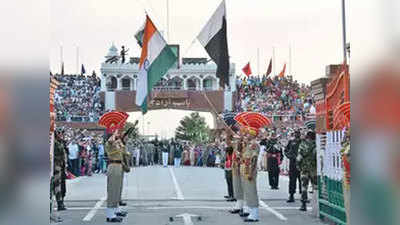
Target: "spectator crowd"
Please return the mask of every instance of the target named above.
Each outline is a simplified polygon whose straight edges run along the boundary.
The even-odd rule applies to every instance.
[[[90,122],[95,122],[102,114],[104,110],[104,106],[100,99],[100,79],[95,75],[90,76],[74,75],[64,75],[56,74],[55,77],[59,83],[59,85],[55,93],[54,100],[55,98],[55,107],[58,121]]]
[[[292,120],[303,120],[308,113],[315,113],[315,109],[313,103],[310,86],[306,86],[305,84],[300,84],[290,76],[281,78],[276,77],[272,78],[263,76],[262,78],[253,76],[247,78],[237,79],[238,99],[234,108],[234,111],[239,112],[248,111],[259,112],[270,118],[273,118],[274,121],[279,120],[283,121]]]

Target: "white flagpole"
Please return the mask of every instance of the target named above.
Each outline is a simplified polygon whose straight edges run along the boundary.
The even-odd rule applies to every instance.
[[[273,76],[277,75],[276,74],[276,73],[275,69],[276,67],[275,60],[276,62],[275,57],[275,47],[273,47]]]
[[[289,73],[291,77],[292,75],[292,58],[291,45],[289,45]]]
[[[168,20],[170,20],[169,16],[170,18],[169,11],[169,0],[165,1],[167,2],[167,10],[166,8],[167,12],[167,42],[170,43],[170,21]]]
[[[76,73],[77,75],[80,74],[79,68],[79,64],[80,58],[78,57],[80,57],[79,53],[80,55],[79,51],[79,47],[77,44],[76,51]]]
[[[258,78],[260,74],[260,70],[259,63],[260,65],[259,58],[260,54],[259,53],[259,48],[257,48],[257,74]]]
[[[63,47],[61,43],[60,45],[60,68],[62,68],[63,60]]]
[[[347,62],[347,60],[346,45],[347,45],[346,40],[346,21],[345,4],[345,0],[342,0],[342,21],[343,37],[343,46],[344,62],[348,63]]]

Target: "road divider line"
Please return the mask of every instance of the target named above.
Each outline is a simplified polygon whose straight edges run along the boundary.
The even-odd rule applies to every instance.
[[[280,213],[275,210],[267,205],[266,203],[261,200],[259,200],[259,203],[261,207],[262,208],[270,212],[279,218],[279,219],[283,221],[287,221],[287,218]]]
[[[83,221],[92,221],[90,220],[94,217],[98,210],[102,206],[106,199],[106,197],[102,197],[104,198],[101,198],[89,212],[83,219]]]
[[[180,187],[177,181],[174,171],[172,167],[169,167],[169,171],[173,181],[175,188],[175,190],[177,197],[176,199],[180,200],[184,200],[184,197]]]

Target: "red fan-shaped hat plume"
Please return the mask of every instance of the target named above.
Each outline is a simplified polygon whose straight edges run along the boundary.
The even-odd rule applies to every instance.
[[[251,127],[257,129],[268,126],[271,124],[271,120],[269,119],[265,116],[260,113],[252,112],[243,112],[245,113],[241,113],[236,116],[235,119],[240,125],[245,126]]]
[[[113,133],[116,129],[120,129],[123,128],[129,116],[127,113],[123,112],[115,111],[111,111],[113,112],[109,112],[102,115],[98,123],[101,126],[107,128],[107,133]]]

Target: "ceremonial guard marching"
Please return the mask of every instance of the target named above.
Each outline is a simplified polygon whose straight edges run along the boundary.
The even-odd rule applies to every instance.
[[[297,167],[297,163],[296,160],[298,153],[298,149],[301,141],[300,138],[300,131],[290,132],[290,139],[288,143],[284,152],[285,156],[289,159],[289,199],[286,201],[289,203],[295,202],[294,197],[294,195],[296,191],[296,187],[297,179],[299,182],[299,189],[301,194],[301,191],[300,173]]]
[[[302,204],[300,210],[307,211],[306,204],[308,200],[307,191],[310,180],[314,191],[316,189],[317,181],[316,149],[315,136],[315,132],[309,131],[306,136],[306,139],[302,141],[299,147],[299,150],[297,158],[297,162],[301,175],[302,189],[302,193],[301,200]]]
[[[240,213],[238,214],[242,217],[248,216],[249,214],[244,212],[243,207],[244,209],[244,197],[242,185],[242,180],[241,182],[242,177],[240,175],[241,161],[244,144],[244,141],[242,136],[239,140],[233,140],[232,143],[234,149],[232,157],[232,178],[233,188],[234,198],[236,199],[236,203],[234,207],[230,212],[230,213],[235,214]]]
[[[241,165],[240,169],[241,179],[244,197],[245,204],[250,208],[250,212],[248,216],[244,221],[247,222],[257,222],[259,219],[259,201],[257,189],[257,164],[260,147],[256,140],[257,132],[253,130],[248,130],[248,133],[245,139],[245,144],[242,155],[241,160]]]
[[[267,143],[267,166],[269,179],[269,183],[271,187],[271,189],[279,189],[279,181],[280,167],[279,167],[283,159],[283,155],[274,132],[272,132],[270,138]]]
[[[125,147],[122,140],[122,136],[120,135],[119,130],[116,130],[108,139],[106,143],[106,151],[109,159],[108,163],[107,174],[107,207],[106,212],[107,222],[122,222],[122,217],[126,216],[128,212],[120,211],[119,204],[121,199],[121,195],[123,178],[123,166]]]

